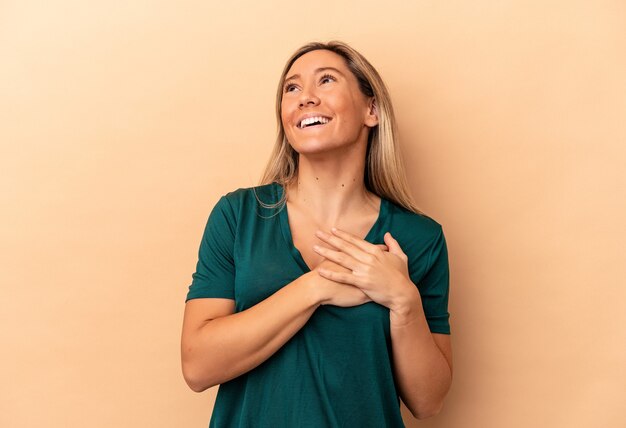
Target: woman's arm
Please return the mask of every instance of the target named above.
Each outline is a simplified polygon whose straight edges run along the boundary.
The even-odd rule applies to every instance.
[[[230,299],[192,299],[187,302],[184,316],[181,349],[183,376],[192,390],[200,392],[210,387],[230,380],[253,369],[269,358],[302,328],[320,304],[330,304],[338,306],[354,306],[371,301],[362,291],[354,287],[346,287],[321,277],[316,269],[301,276],[261,302],[241,312],[234,313],[234,301]],[[324,261],[317,268],[323,267],[330,262]]]
[[[444,399],[450,387],[452,379],[452,353],[450,339],[450,335],[442,334],[431,334],[422,307],[418,292],[400,309],[395,311],[390,311],[390,323],[395,375],[401,398],[414,417],[422,419],[436,415],[442,408]]]
[[[234,313],[234,300],[226,308],[223,302],[218,302],[214,299],[193,299],[188,301],[185,308],[181,346],[182,369],[185,380],[191,389],[197,392],[203,391],[210,387],[230,380],[256,367],[269,358],[303,326],[319,305],[315,290],[311,287],[312,282],[307,279],[313,273],[307,273],[284,287],[266,299],[242,312]],[[227,309],[230,314],[212,319],[206,319],[220,304],[223,312]]]
[[[398,242],[388,233],[383,237],[390,251],[382,251],[372,244],[349,233],[334,229],[332,235],[319,231],[316,236],[336,249],[314,248],[318,253],[342,267],[348,269],[349,273],[341,272],[335,269],[321,269],[318,273],[328,279],[358,287],[374,301],[390,309],[390,323],[395,375],[401,398],[414,416],[421,419],[438,414],[443,404],[443,400],[451,385],[452,373],[452,362],[449,335],[431,333],[425,317],[419,290],[411,281],[408,270],[408,257],[401,249]]]

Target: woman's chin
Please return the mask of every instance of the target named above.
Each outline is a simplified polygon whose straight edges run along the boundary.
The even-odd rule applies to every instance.
[[[309,141],[305,142],[299,142],[295,144],[291,144],[292,147],[298,154],[308,156],[318,156],[322,155],[335,154],[344,150],[348,148],[349,144],[342,144],[332,143],[325,141]]]

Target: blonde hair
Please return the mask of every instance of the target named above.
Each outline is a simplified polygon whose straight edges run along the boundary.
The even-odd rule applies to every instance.
[[[289,70],[295,61],[304,54],[316,50],[327,50],[342,56],[348,68],[357,79],[361,92],[367,97],[374,97],[377,107],[379,124],[369,130],[366,157],[366,165],[364,175],[365,186],[370,192],[387,199],[415,213],[424,215],[416,206],[410,195],[408,185],[397,139],[397,128],[390,96],[382,79],[373,66],[358,52],[344,42],[334,40],[327,43],[311,42],[297,49],[287,61],[280,78],[276,98],[276,113],[278,132],[275,144],[269,161],[260,181],[261,185],[270,184],[276,182],[282,185],[284,189],[297,177],[298,165],[298,154],[287,141],[281,118],[281,109],[284,81]],[[266,208],[275,207],[286,202],[286,190],[279,201],[273,205],[261,203]]]

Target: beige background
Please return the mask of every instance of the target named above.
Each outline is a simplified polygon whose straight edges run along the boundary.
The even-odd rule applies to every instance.
[[[351,43],[376,66],[388,84],[397,110],[403,147],[414,194],[421,208],[443,225],[449,245],[455,378],[444,411],[432,420],[417,422],[405,411],[407,426],[459,428],[576,427],[625,427],[626,351],[624,278],[626,118],[626,4],[622,1],[458,1],[293,3],[177,1],[46,1],[0,1],[0,246],[1,287],[0,304],[0,427],[206,427],[217,388],[198,395],[186,387],[180,369],[179,342],[183,307],[206,217],[219,196],[236,188],[256,185],[275,136],[274,92],[282,66],[293,50],[307,41],[337,38]]]

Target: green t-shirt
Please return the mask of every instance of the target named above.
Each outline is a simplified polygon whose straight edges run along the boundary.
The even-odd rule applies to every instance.
[[[311,427],[404,427],[400,411],[400,401],[393,378],[393,362],[388,308],[373,302],[347,308],[328,305],[319,306],[304,326],[270,358],[252,370],[220,385],[209,427],[252,427],[256,428]],[[286,207],[270,209],[262,207],[257,200],[267,203],[276,203],[284,191],[281,185],[274,183],[252,188],[240,188],[221,197],[209,216],[200,245],[198,263],[185,301],[197,298],[234,298],[236,313],[252,307],[310,270],[293,244]],[[430,332],[450,334],[448,306],[449,272],[446,242],[440,224],[429,217],[410,212],[382,197],[379,216],[365,238],[370,243],[384,243],[383,236],[388,230],[408,256],[410,279],[418,286]]]

